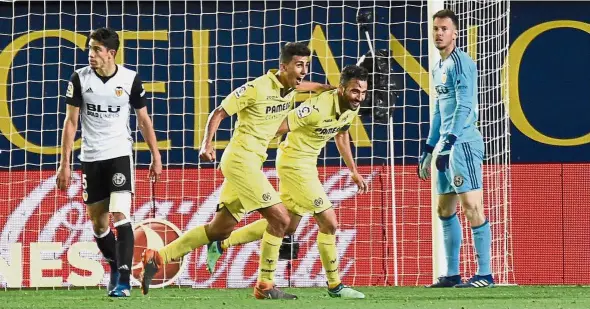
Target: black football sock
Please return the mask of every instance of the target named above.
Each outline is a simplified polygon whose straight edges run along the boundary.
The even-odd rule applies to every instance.
[[[116,250],[116,240],[114,234],[109,227],[108,230],[101,235],[94,235],[97,245],[103,256],[107,261],[111,267],[111,271],[117,269]]]
[[[119,225],[115,222],[115,226],[117,230],[116,250],[118,270],[120,275],[119,281],[120,283],[130,285],[130,273],[132,265],[133,254],[134,246],[134,237],[132,227],[129,221],[125,220],[126,222]]]

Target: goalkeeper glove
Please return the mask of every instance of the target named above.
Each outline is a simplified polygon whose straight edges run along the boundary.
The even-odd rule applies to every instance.
[[[421,180],[425,180],[429,178],[430,176],[430,169],[432,158],[432,153],[434,149],[434,147],[427,144],[425,144],[425,149],[422,153],[419,160],[418,171],[418,175]]]
[[[457,139],[456,135],[448,134],[446,138],[444,139],[439,152],[436,159],[436,165],[437,169],[441,172],[445,172],[449,167],[449,162],[451,150],[453,146]]]

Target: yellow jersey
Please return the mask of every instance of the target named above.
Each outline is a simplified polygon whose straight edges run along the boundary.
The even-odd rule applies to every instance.
[[[340,132],[348,130],[353,120],[358,114],[358,110],[349,110],[341,111],[339,103],[338,90],[333,90],[324,92],[317,96],[307,100],[295,109],[289,112],[287,118],[290,131],[285,139],[279,146],[283,155],[297,160],[316,161],[321,151],[325,146],[328,141]]]
[[[221,103],[221,106],[229,116],[237,114],[237,118],[233,135],[225,152],[239,151],[244,150],[255,153],[265,160],[267,155],[267,149],[269,144],[274,138],[277,131],[289,111],[293,110],[294,100],[296,93],[294,90],[290,92],[285,97],[281,97],[281,91],[284,87],[278,79],[276,74],[277,70],[269,70],[266,74],[253,80],[238,88],[225,98]]]

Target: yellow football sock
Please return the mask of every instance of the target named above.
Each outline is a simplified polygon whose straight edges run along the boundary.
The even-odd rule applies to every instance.
[[[337,286],[341,283],[338,270],[339,269],[338,256],[336,244],[336,236],[332,235],[326,234],[319,232],[317,236],[317,242],[320,256],[322,264],[325,270],[328,282],[329,288],[333,288]]]
[[[265,231],[262,238],[261,244],[259,264],[259,269],[258,282],[263,282],[272,283],[274,280],[274,275],[279,254],[279,250],[282,243],[282,238],[274,236]]]
[[[264,233],[268,225],[268,221],[265,219],[261,219],[240,228],[232,232],[228,238],[222,241],[221,245],[222,249],[226,250],[227,248],[238,245],[243,244],[249,243],[254,241],[262,239]]]
[[[168,264],[170,262],[180,260],[184,256],[189,253],[196,248],[200,247],[210,242],[206,233],[204,224],[192,229],[185,233],[180,237],[164,247],[159,250],[158,249],[159,253],[163,259],[164,264]]]

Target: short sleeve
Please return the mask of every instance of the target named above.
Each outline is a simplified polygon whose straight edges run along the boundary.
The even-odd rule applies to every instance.
[[[130,103],[134,108],[135,109],[140,109],[146,106],[147,105],[145,96],[146,92],[144,88],[143,84],[138,74],[136,74],[133,82],[131,90],[130,99],[129,98]]]
[[[307,104],[303,103],[298,107],[288,113],[287,119],[290,131],[294,131],[301,127],[308,125],[314,125],[318,123],[321,117],[319,110],[311,104]]]
[[[67,86],[66,95],[66,104],[71,105],[76,107],[80,107],[83,101],[82,97],[81,84],[79,76],[77,72],[74,72],[71,76]]]
[[[248,106],[256,102],[256,98],[257,94],[256,88],[251,84],[245,84],[235,90],[229,95],[221,102],[221,106],[229,116],[233,115]]]

